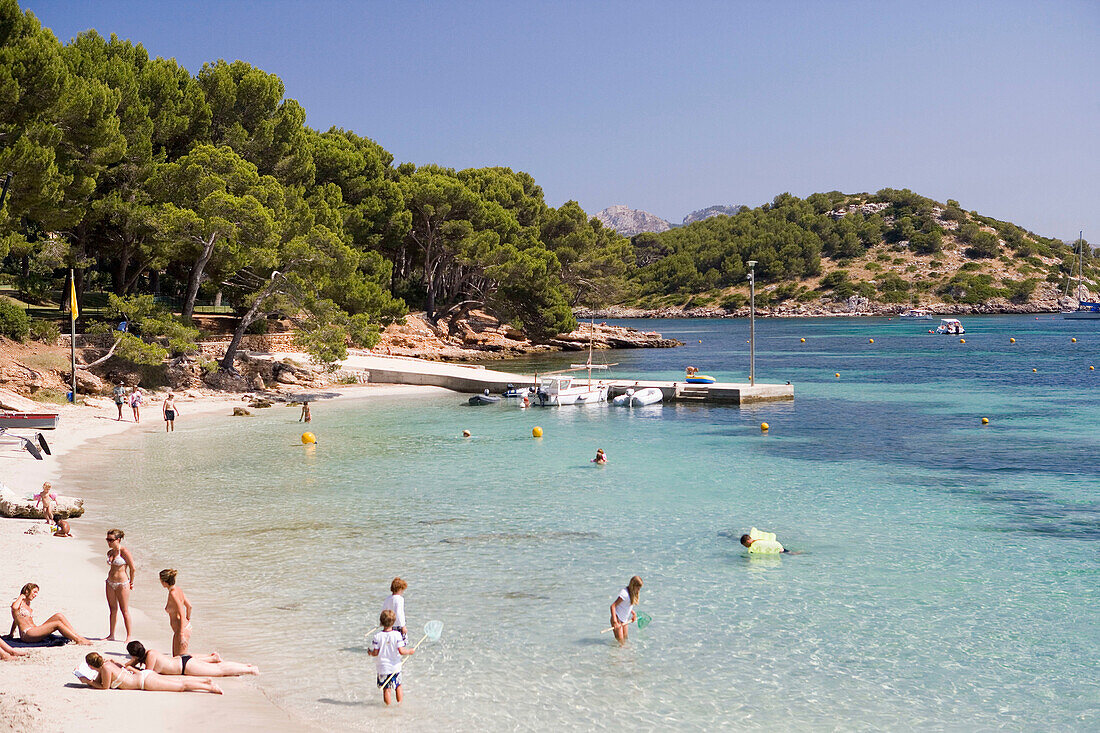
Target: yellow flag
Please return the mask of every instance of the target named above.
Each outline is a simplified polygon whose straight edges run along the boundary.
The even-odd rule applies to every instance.
[[[70,301],[71,319],[75,321],[79,315],[79,311],[75,286],[75,279],[71,273],[70,282]]]

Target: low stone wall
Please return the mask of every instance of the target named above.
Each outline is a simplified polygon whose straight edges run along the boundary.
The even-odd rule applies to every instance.
[[[293,333],[279,333],[277,334],[245,334],[242,339],[239,348],[243,350],[265,352],[282,352],[297,351],[301,349],[296,346]],[[226,349],[231,341],[231,337],[214,337],[201,340],[199,346],[202,353],[207,356],[218,355],[224,355]]]

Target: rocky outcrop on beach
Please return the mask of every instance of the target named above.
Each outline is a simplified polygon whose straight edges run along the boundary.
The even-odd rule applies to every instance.
[[[472,311],[466,316],[452,321],[442,320],[433,325],[423,314],[409,314],[403,324],[394,324],[386,328],[379,344],[372,349],[373,354],[407,356],[436,360],[461,361],[476,361],[550,351],[569,351],[587,348],[590,339],[595,349],[625,348],[663,348],[681,345],[677,340],[664,338],[657,332],[645,332],[627,327],[582,323],[571,333],[558,335],[544,343],[536,343],[527,338],[522,332],[482,311]]]
[[[641,210],[632,209],[624,205],[615,205],[604,209],[594,215],[603,225],[625,236],[632,236],[645,232],[663,232],[670,229],[671,225],[668,221],[648,212]]]
[[[691,212],[684,217],[681,225],[685,226],[691,223],[704,220],[716,216],[732,216],[738,213],[743,207],[739,205],[714,205]]]
[[[0,483],[0,517],[10,518],[39,519],[45,519],[42,507],[33,496],[29,498],[20,496],[16,492]],[[80,498],[58,495],[52,513],[63,518],[69,518],[80,517],[84,512],[84,500]]]

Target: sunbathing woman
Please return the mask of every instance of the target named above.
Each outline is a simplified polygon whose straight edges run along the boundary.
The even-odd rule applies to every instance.
[[[91,652],[85,658],[87,665],[99,673],[94,680],[81,677],[91,686],[98,689],[112,689],[179,692],[208,692],[219,695],[224,693],[210,677],[169,679],[151,670],[129,670],[110,660],[105,660],[99,653]]]
[[[0,660],[13,660],[21,656],[29,654],[27,651],[13,648],[0,639]]]
[[[11,605],[11,611],[14,622],[13,626],[18,626],[21,640],[28,642],[39,642],[44,640],[54,632],[59,632],[67,638],[81,645],[91,645],[90,641],[77,633],[69,621],[61,614],[55,614],[42,624],[35,624],[30,603],[39,594],[39,585],[32,583],[27,583],[22,589],[20,595]]]
[[[160,572],[159,576],[162,586],[169,590],[165,610],[169,617],[173,632],[172,655],[177,656],[185,654],[188,650],[191,627],[190,619],[192,607],[182,590],[175,585],[177,573],[176,569],[165,569]]]
[[[163,675],[180,675],[213,677],[236,676],[252,674],[259,675],[259,668],[253,665],[223,661],[216,653],[209,655],[192,655],[170,656],[151,649],[146,649],[140,641],[130,641],[126,648],[131,658],[124,666],[135,669],[148,669]]]

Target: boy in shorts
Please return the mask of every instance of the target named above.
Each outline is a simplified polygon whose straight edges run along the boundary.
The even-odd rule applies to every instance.
[[[382,689],[383,700],[386,705],[391,704],[391,690],[398,703],[402,702],[401,676],[402,657],[413,654],[415,650],[408,647],[400,631],[394,631],[395,613],[388,609],[381,612],[379,622],[383,629],[373,637],[368,654],[377,658],[377,686]]]

